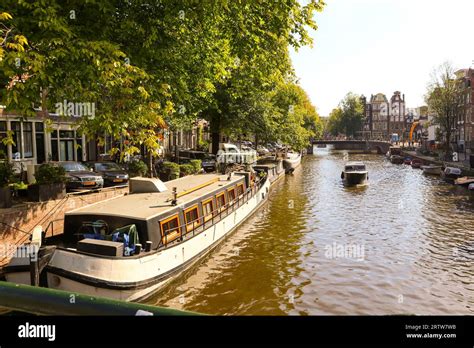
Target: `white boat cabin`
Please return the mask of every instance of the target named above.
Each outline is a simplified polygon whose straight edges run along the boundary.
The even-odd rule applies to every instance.
[[[366,171],[366,167],[364,163],[362,162],[347,162],[344,169],[345,172],[351,172]]]

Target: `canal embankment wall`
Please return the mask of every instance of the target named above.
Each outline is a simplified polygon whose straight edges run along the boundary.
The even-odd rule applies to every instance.
[[[113,187],[85,194],[67,194],[65,198],[58,200],[53,200],[39,203],[33,202],[29,202],[7,209],[0,209],[0,242],[2,246],[0,257],[0,268],[6,265],[10,259],[9,252],[12,245],[19,245],[29,241],[30,236],[33,230],[37,226],[41,226],[46,233],[46,237],[63,233],[63,221],[65,213],[78,208],[101,201],[121,196],[129,192],[128,187]]]

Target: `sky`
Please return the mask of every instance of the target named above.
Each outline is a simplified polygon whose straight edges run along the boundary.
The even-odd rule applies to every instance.
[[[323,11],[314,15],[319,29],[311,32],[314,42],[313,47],[304,47],[297,51],[291,50],[293,64],[300,83],[306,91],[321,116],[328,116],[348,92],[369,96],[381,92],[390,98],[395,90],[405,94],[407,107],[416,107],[424,105],[424,95],[433,70],[444,62],[449,60],[455,68],[474,68],[474,0],[325,0],[327,5]]]

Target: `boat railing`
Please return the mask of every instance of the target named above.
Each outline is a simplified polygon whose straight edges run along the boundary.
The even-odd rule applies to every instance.
[[[199,217],[199,218],[168,230],[166,232],[157,248],[158,249],[163,249],[176,244],[192,237],[202,232],[215,224],[236,210],[255,196],[257,192],[265,182],[266,178],[261,178],[256,181],[241,194],[237,196],[234,200],[228,202],[209,213]]]

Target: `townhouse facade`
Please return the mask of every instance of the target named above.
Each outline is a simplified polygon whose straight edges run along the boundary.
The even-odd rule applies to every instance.
[[[460,104],[460,111],[457,116],[455,121],[454,146],[456,151],[468,157],[469,155],[474,154],[474,69],[471,68],[467,69],[461,69],[455,72],[462,93],[461,93],[459,102]]]
[[[409,130],[409,122],[414,122],[407,117],[407,111],[405,97],[402,93],[396,90],[389,101],[385,94],[379,93],[371,96],[369,102],[366,102],[365,97],[361,98],[364,105],[365,114],[364,131],[369,131],[373,139],[388,140],[392,134],[396,133],[401,137],[407,137]]]

